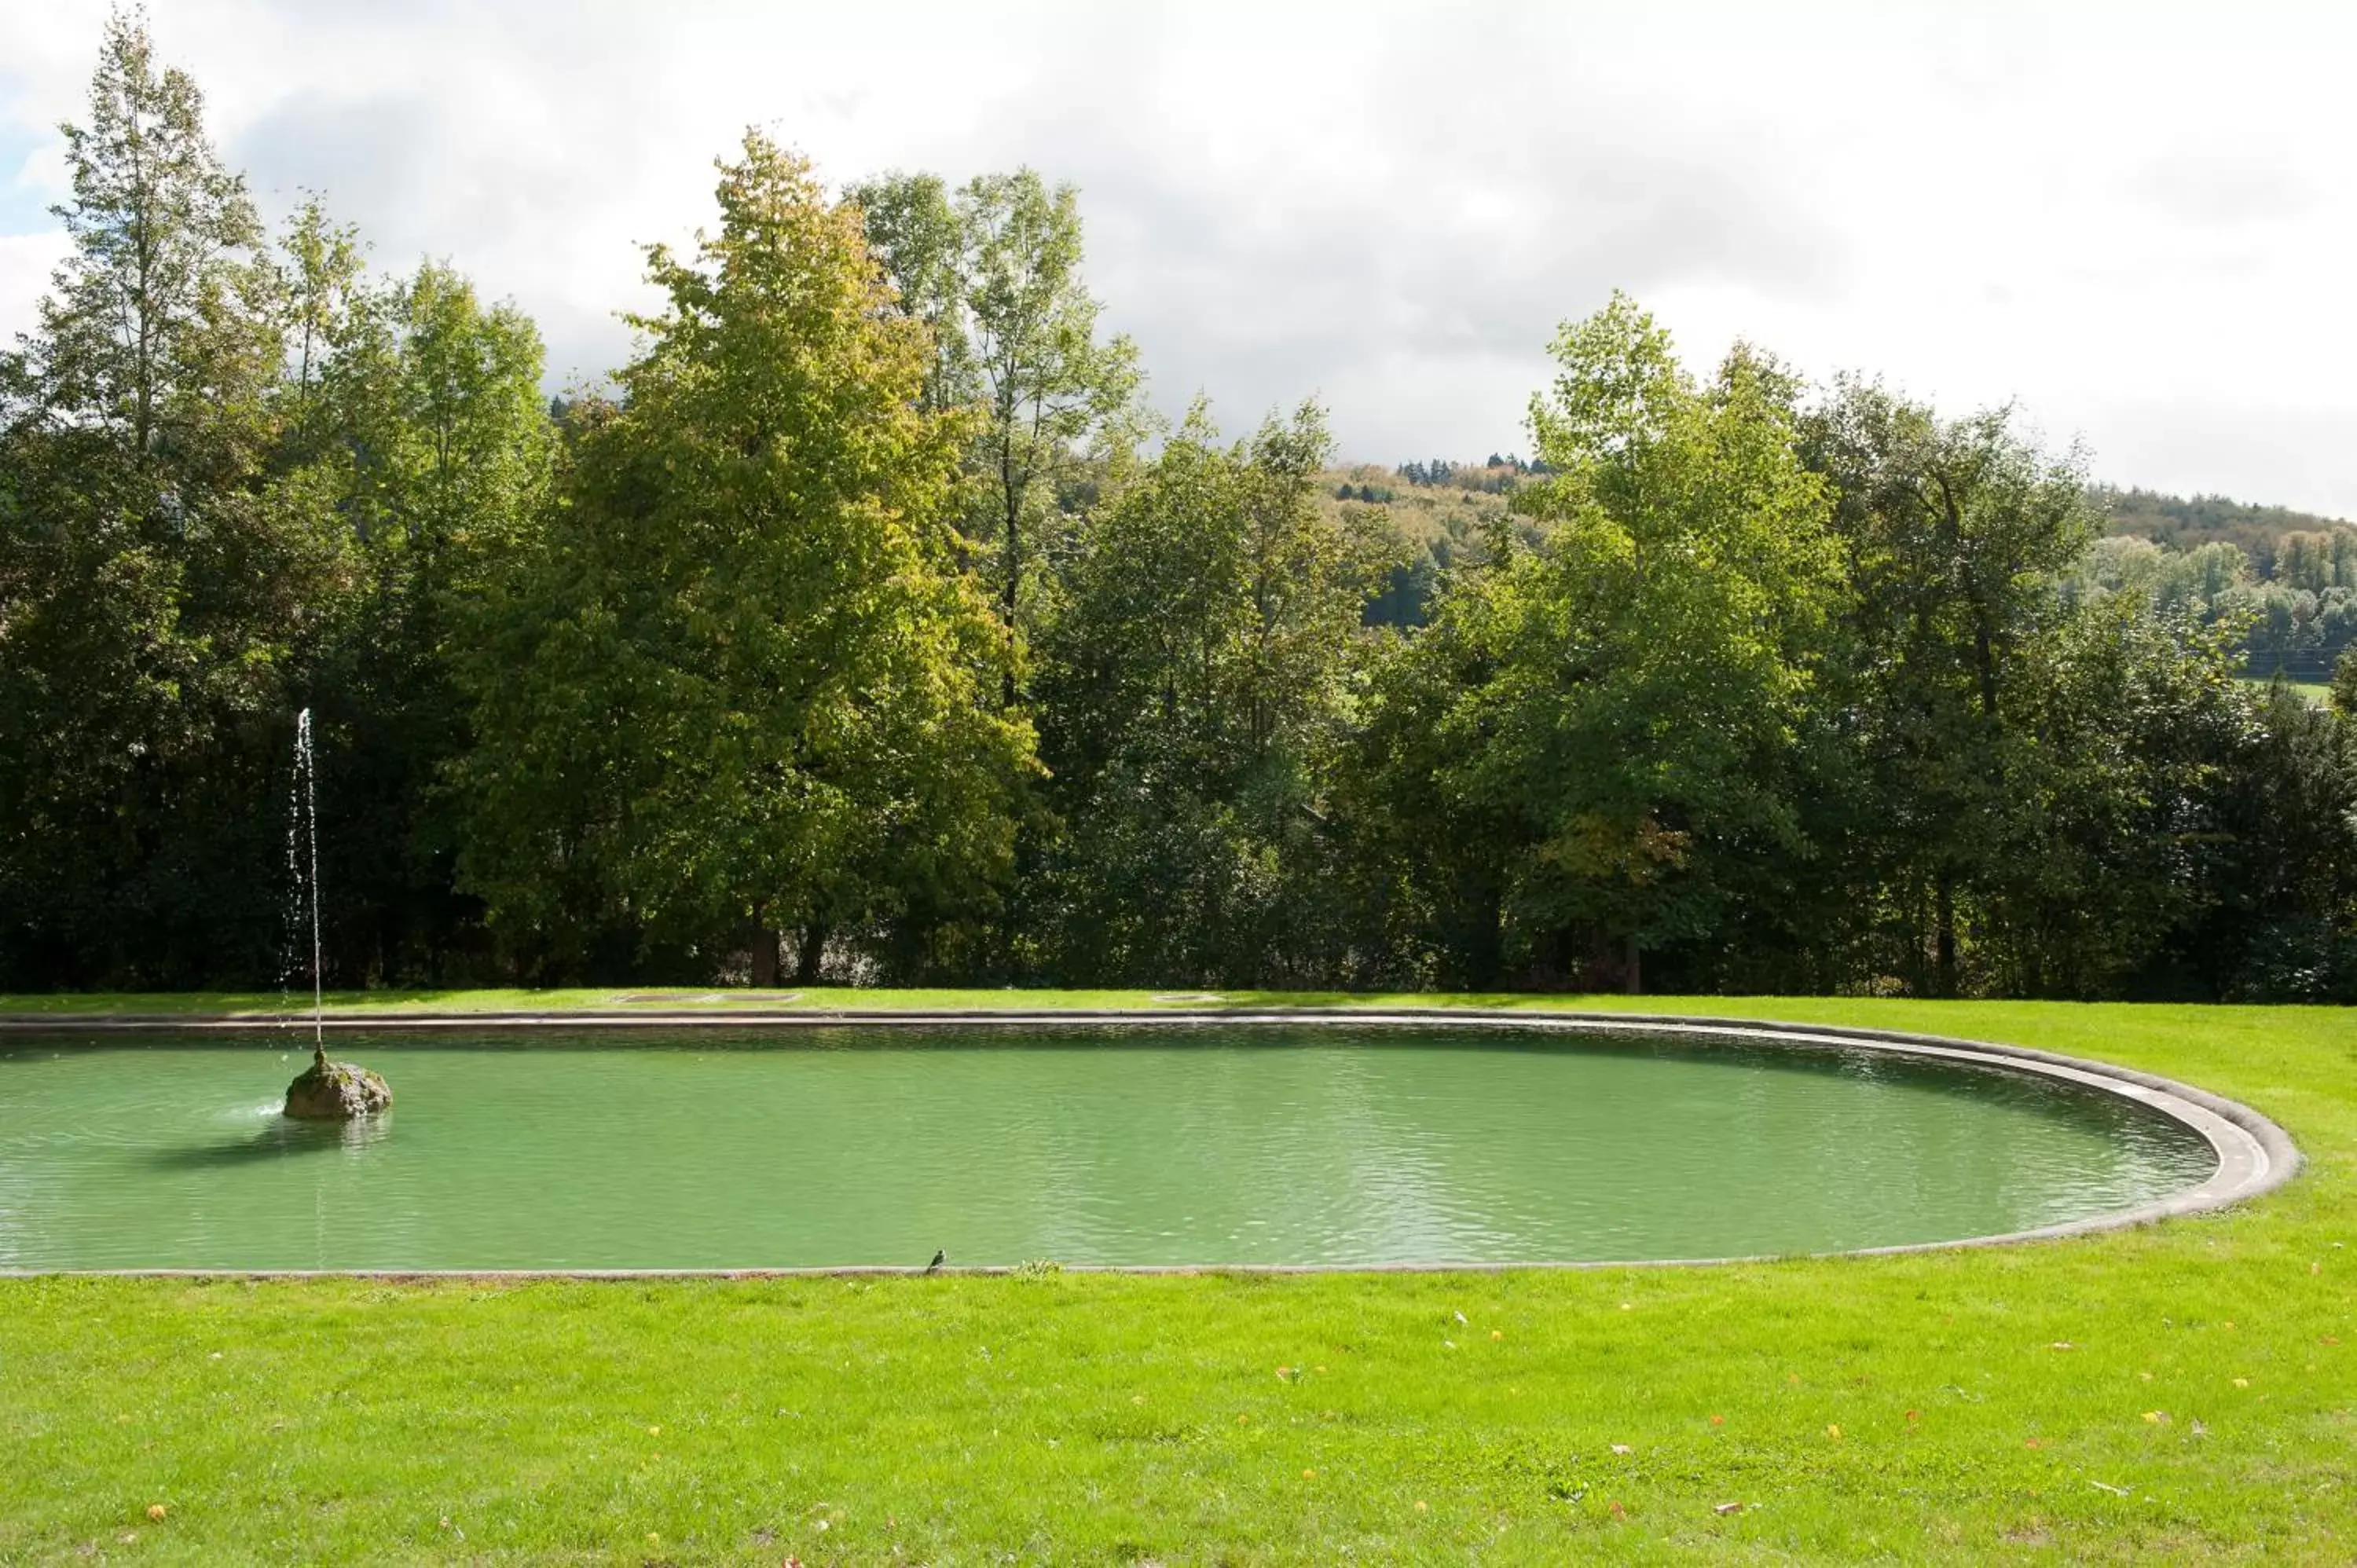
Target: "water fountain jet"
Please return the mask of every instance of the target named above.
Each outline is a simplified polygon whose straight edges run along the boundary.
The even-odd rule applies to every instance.
[[[289,867],[307,901],[314,999],[314,1052],[312,1064],[288,1086],[284,1110],[285,1116],[308,1121],[346,1121],[384,1111],[392,1101],[389,1088],[379,1074],[352,1063],[330,1062],[325,1055],[315,764],[310,710],[298,714],[293,788],[290,795]]]

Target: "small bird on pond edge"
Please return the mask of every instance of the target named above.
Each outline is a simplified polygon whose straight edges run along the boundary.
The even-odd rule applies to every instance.
[[[929,1274],[938,1272],[943,1265],[945,1262],[945,1250],[938,1250],[924,1272]]]

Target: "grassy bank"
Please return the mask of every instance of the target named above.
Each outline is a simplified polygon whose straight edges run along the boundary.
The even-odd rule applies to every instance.
[[[2175,1076],[2246,1101],[2288,1127],[2310,1162],[2293,1186],[2242,1210],[2082,1240],[1897,1258],[1500,1275],[933,1278],[608,1284],[40,1279],[0,1282],[0,1560],[109,1558],[656,1562],[1247,1561],[1903,1558],[2349,1560],[2357,1550],[2357,1018],[2331,1010],[1616,997],[1601,1004],[1952,1032],[2097,1057]],[[801,1004],[1039,1004],[1039,993],[806,993]],[[615,992],[437,996],[435,1007],[613,1006]],[[1054,999],[1090,1005],[1143,999],[1091,992]]]

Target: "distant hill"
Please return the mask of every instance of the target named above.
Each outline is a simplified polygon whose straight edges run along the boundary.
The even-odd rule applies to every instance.
[[[1393,571],[1386,590],[1366,607],[1369,624],[1420,625],[1442,575],[1452,566],[1487,555],[1486,534],[1508,518],[1508,496],[1528,467],[1500,457],[1488,465],[1416,462],[1394,467],[1362,463],[1329,469],[1319,475],[1324,506],[1352,521],[1374,521],[1396,538],[1404,563]]]
[[[1351,464],[1320,474],[1323,503],[1330,511],[1381,527],[1397,539],[1402,560],[1386,590],[1365,611],[1371,624],[1420,625],[1442,575],[1452,566],[1484,558],[1494,529],[1508,522],[1510,496],[1538,471],[1516,456],[1492,454],[1484,463],[1434,458],[1398,465]],[[2222,542],[2240,550],[2246,564],[2233,567],[2234,578],[2252,582],[2255,594],[2272,585],[2294,594],[2346,594],[2357,588],[2357,522],[2208,494],[2189,498],[2136,488],[2096,486],[2089,491],[2115,536],[2147,539],[2179,553]],[[2309,628],[2317,608],[2287,599],[2278,637],[2261,629],[2253,638],[2253,660],[2314,679],[2337,658],[2344,640],[2341,627]],[[1515,523],[1518,532],[1529,536],[1530,524]]]
[[[2142,489],[2097,487],[2091,493],[2109,517],[2111,533],[2147,538],[2171,549],[2187,550],[2215,542],[2230,542],[2243,550],[2259,577],[2271,577],[2281,540],[2291,534],[2328,534],[2337,530],[2357,528],[2350,521],[2235,500],[2213,494],[2189,498]]]

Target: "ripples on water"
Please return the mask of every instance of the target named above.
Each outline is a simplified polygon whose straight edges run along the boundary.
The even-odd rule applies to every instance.
[[[1714,1047],[1631,1036],[1575,1039],[1430,1029],[1195,1028],[754,1033],[340,1036],[334,1053],[383,1070],[396,1092],[388,1116],[341,1127],[290,1122],[277,1113],[283,1084],[301,1067],[278,1037],[16,1042],[0,1048],[0,1266],[386,1268],[745,1267],[923,1262],[942,1247],[953,1262],[1425,1262],[1700,1257],[1846,1249],[2008,1231],[2131,1208],[2204,1178],[2214,1165],[2206,1143],[2155,1112],[2111,1096],[2003,1072],[1846,1051]]]

